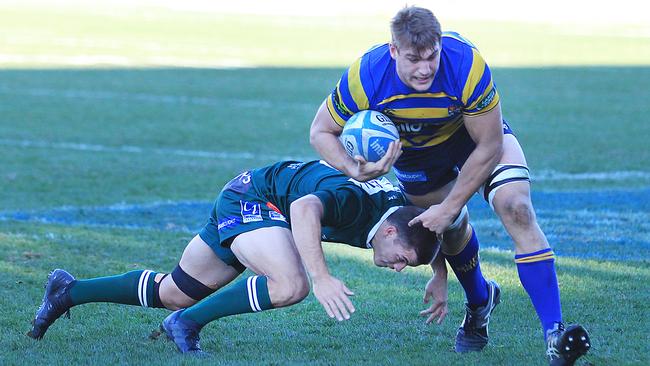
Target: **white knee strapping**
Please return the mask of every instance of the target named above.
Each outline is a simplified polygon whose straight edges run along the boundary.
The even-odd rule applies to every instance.
[[[492,202],[497,190],[507,184],[520,181],[530,181],[529,169],[526,166],[517,164],[500,164],[495,167],[493,172],[481,188],[480,192],[484,198],[490,205],[491,209],[495,209]]]
[[[455,220],[447,229],[447,230],[451,230],[456,229],[460,226],[463,221],[464,218],[468,215],[468,211],[467,206],[463,206],[463,207]]]

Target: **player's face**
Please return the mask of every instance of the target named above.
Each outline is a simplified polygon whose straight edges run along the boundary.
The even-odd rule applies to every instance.
[[[403,246],[398,239],[387,238],[383,238],[383,240],[376,240],[374,243],[374,261],[375,265],[392,269],[399,272],[408,266],[417,266],[417,256],[414,249]]]
[[[419,52],[415,49],[411,47],[402,46],[398,47],[395,43],[390,43],[390,49],[391,57],[395,60],[397,73],[402,82],[416,91],[423,92],[428,90],[431,86],[439,66],[440,61],[441,45],[436,44],[430,49]]]

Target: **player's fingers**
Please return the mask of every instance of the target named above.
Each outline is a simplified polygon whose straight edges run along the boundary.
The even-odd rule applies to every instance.
[[[435,320],[435,318],[439,315],[437,314],[439,313],[435,312],[433,313],[429,316],[425,322],[427,324],[429,324]]]
[[[351,300],[346,296],[345,296],[341,299],[346,308],[348,309],[350,314],[354,313],[356,310]]]
[[[433,313],[435,310],[435,308],[432,304],[432,306],[424,310],[420,311],[420,316],[424,316]]]
[[[325,310],[327,314],[330,318],[334,318],[334,313],[331,308],[328,302],[318,300],[322,303],[321,304]]]
[[[328,303],[333,315],[332,318],[336,318],[338,321],[342,321],[343,320],[343,316],[340,311],[340,310],[335,301],[336,300],[331,299]]]
[[[421,215],[416,216],[416,217],[409,221],[408,226],[411,227],[417,224],[422,222]]]
[[[427,291],[425,291],[425,293],[423,297],[423,301],[425,304],[429,302],[429,301],[432,297],[432,293]]]
[[[353,159],[359,163],[359,164],[363,165],[367,163],[367,162],[363,156],[359,155],[355,155]]]
[[[353,291],[348,288],[347,286],[343,285],[343,289],[345,294],[348,296],[353,296],[355,295]]]
[[[336,308],[337,320],[340,321],[349,319],[350,317],[349,313],[341,299],[337,298],[333,299]]]
[[[443,311],[445,310],[441,311],[439,317],[437,321],[437,324],[441,324],[445,318],[447,314],[447,311]]]

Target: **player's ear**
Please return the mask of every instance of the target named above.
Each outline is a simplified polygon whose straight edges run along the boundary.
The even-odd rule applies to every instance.
[[[394,42],[394,41],[389,43],[389,50],[390,54],[393,59],[396,59],[398,55],[398,51],[397,47]]]
[[[385,236],[388,237],[392,237],[397,235],[398,234],[398,230],[396,226],[392,225],[389,224],[388,226],[387,224],[383,231]]]

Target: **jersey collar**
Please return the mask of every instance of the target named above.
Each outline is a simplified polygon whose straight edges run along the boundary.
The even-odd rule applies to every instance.
[[[372,248],[372,244],[371,241],[374,236],[378,230],[380,225],[394,212],[404,206],[393,206],[388,209],[381,217],[375,225],[373,226],[368,235],[366,245],[367,248]]]

